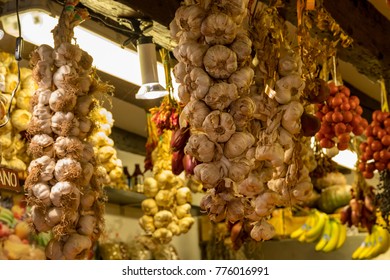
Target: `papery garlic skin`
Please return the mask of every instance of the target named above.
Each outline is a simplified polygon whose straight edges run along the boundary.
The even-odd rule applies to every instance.
[[[190,137],[185,147],[184,152],[192,156],[201,162],[210,162],[214,160],[218,160],[221,156],[222,148],[216,143],[210,141],[206,134],[194,134],[190,136]]]
[[[201,32],[205,39],[206,43],[213,45],[224,45],[232,43],[236,36],[237,32],[237,26],[233,19],[227,15],[223,13],[214,13],[209,15],[203,20],[201,28]]]
[[[203,122],[202,127],[207,135],[212,141],[219,142],[224,142],[228,141],[235,131],[235,124],[233,119],[231,115],[227,113],[219,111],[220,110],[215,110],[208,115]]]
[[[183,6],[179,7],[175,14],[175,22],[177,26],[180,30],[175,35],[175,37],[179,38],[184,41],[191,40],[196,40],[200,37],[201,33],[201,24],[205,16],[205,11],[200,7],[196,5],[192,5],[188,6]]]
[[[220,83],[216,83],[212,86],[209,88],[208,92],[204,98],[205,103],[213,110],[218,110],[222,111],[223,110],[229,106],[231,102],[235,101],[238,97],[238,94],[236,85],[223,82],[218,82]]]
[[[209,76],[202,68],[196,67],[191,70],[191,72],[184,77],[183,82],[185,83],[186,89],[191,95],[191,97],[192,97],[199,100],[204,98],[208,92],[212,84],[212,80]]]
[[[237,70],[237,54],[227,47],[222,45],[216,45],[209,48],[205,54],[203,59],[203,63],[206,71],[214,78],[219,79],[226,79]]]

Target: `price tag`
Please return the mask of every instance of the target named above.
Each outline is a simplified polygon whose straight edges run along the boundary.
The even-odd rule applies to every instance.
[[[18,176],[18,172],[14,171],[14,170],[2,167],[0,167],[0,189],[4,189],[16,192],[22,192],[22,188],[20,184]]]

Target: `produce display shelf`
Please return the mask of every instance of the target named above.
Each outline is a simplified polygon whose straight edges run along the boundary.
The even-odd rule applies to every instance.
[[[131,191],[122,190],[116,189],[109,187],[104,187],[105,193],[107,195],[108,201],[109,203],[116,204],[122,206],[128,206],[132,207],[141,208],[141,204],[143,200],[147,198],[144,194]],[[200,207],[195,205],[192,205],[191,211],[191,215],[194,216],[198,216],[202,215],[201,210],[200,212]]]

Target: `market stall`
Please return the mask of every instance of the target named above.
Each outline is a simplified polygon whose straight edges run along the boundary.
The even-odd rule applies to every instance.
[[[389,246],[389,176],[390,116],[387,98],[389,76],[388,53],[382,52],[383,59],[371,58],[373,52],[382,50],[382,42],[377,44],[378,50],[361,43],[354,27],[347,28],[332,4],[314,0],[282,1],[213,0],[168,1],[166,14],[157,13],[150,1],[102,1],[101,7],[92,1],[37,1],[30,7],[22,0],[2,2],[1,26],[4,34],[0,47],[0,129],[1,158],[0,169],[0,259],[165,259],[387,259]],[[381,8],[358,3],[353,13],[365,11],[377,16]],[[378,67],[362,70],[364,60]],[[388,19],[382,16],[377,20],[387,27]],[[33,36],[37,24],[46,27]],[[345,58],[357,68],[347,68]],[[364,59],[356,61],[356,52]]]

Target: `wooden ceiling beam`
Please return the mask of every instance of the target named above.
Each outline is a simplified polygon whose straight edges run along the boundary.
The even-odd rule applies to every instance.
[[[168,27],[173,18],[174,18],[175,12],[180,5],[181,0],[117,0],[121,3],[129,6],[136,11],[165,26]]]

